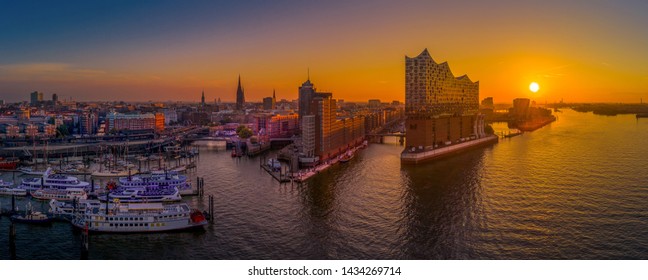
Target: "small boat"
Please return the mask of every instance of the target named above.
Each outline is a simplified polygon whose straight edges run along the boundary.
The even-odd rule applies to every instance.
[[[16,170],[19,171],[26,175],[35,175],[40,176],[44,175],[45,172],[43,171],[38,171],[34,170],[30,167],[21,167]]]
[[[141,162],[142,161],[147,161],[148,159],[147,157],[140,155],[135,158],[136,160]]]
[[[161,157],[156,155],[150,155],[148,158],[149,161],[156,161],[161,159]]]
[[[136,174],[138,172],[136,171],[130,170],[132,171],[124,170],[114,170],[110,171],[103,171],[105,172],[96,171],[91,174],[94,177],[125,177],[127,176]]]
[[[6,182],[1,179],[0,180],[0,195],[5,195],[12,196],[10,195],[20,196],[26,196],[27,194],[27,190],[23,188],[13,187],[13,183],[9,182]]]
[[[87,193],[83,189],[77,188],[68,188],[66,189],[41,189],[30,192],[31,196],[36,199],[43,200],[48,200],[55,199],[61,201],[70,201],[76,199],[87,199]]]
[[[350,150],[348,150],[348,151],[340,156],[339,160],[340,162],[345,163],[349,161],[354,157],[354,153]]]
[[[272,169],[272,171],[279,171],[281,168],[281,164],[278,159],[274,158],[268,159],[267,166]]]
[[[183,172],[187,170],[187,167],[183,165],[179,166],[178,166],[172,169],[171,170],[171,171],[178,172]]]
[[[49,224],[52,222],[52,218],[45,214],[37,211],[32,211],[31,203],[28,205],[24,215],[15,214],[9,218],[14,222],[20,223],[35,224]]]
[[[59,219],[63,220],[70,221],[74,218],[76,213],[81,213],[85,212],[86,205],[89,203],[93,205],[97,206],[101,203],[97,200],[81,200],[68,202],[60,201],[53,199],[49,203],[50,208],[48,211],[50,216],[55,219]]]
[[[165,146],[164,148],[165,152],[172,153],[177,153],[181,151],[181,149],[180,145],[175,145],[173,146]]]
[[[0,156],[0,169],[7,170],[15,170],[17,167],[20,160],[16,158],[1,158]]]
[[[136,203],[145,202],[169,202],[180,201],[181,199],[180,193],[176,187],[162,187],[151,185],[150,186],[138,188],[128,188],[120,187],[113,190],[107,195],[98,196],[100,201],[106,201],[107,198],[110,201],[117,200],[120,202]]]
[[[14,215],[9,218],[14,222],[22,223],[35,224],[49,224],[52,222],[52,218],[51,218],[45,214],[40,212],[33,212],[23,215]]]

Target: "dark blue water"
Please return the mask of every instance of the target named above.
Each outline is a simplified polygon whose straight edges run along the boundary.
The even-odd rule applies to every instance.
[[[534,132],[503,140],[491,147],[469,151],[452,158],[417,166],[400,166],[399,155],[402,149],[394,138],[391,143],[371,145],[348,163],[335,166],[301,185],[279,184],[259,168],[259,158],[234,160],[227,151],[202,150],[197,171],[189,176],[204,176],[206,193],[215,195],[216,219],[204,232],[91,236],[90,258],[95,259],[619,259],[647,259],[648,252],[648,119],[636,120],[633,115],[607,117],[567,110],[558,114],[558,121]],[[80,259],[80,237],[64,222],[48,227],[17,225],[17,259]],[[0,259],[8,259],[8,218],[2,218],[0,224]],[[196,208],[207,209],[207,198],[192,197],[185,200]],[[7,207],[9,199],[1,198],[2,206]],[[2,178],[11,179],[11,174],[4,174]]]

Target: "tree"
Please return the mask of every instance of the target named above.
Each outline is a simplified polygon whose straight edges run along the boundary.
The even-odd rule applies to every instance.
[[[70,135],[69,128],[64,124],[57,127],[57,136],[62,138]]]
[[[485,125],[484,130],[485,133],[486,131],[486,134],[492,135],[494,134],[494,130],[491,125]]]
[[[246,139],[252,136],[253,136],[253,134],[252,130],[244,126],[239,126],[236,130],[239,137],[239,138],[244,139]]]
[[[244,125],[240,125],[236,128],[236,132],[237,134],[241,132],[239,131],[241,131],[247,127]]]
[[[220,121],[221,125],[225,125],[225,124],[233,122],[231,121],[233,120],[229,117],[225,117],[225,118],[220,120],[219,123]]]

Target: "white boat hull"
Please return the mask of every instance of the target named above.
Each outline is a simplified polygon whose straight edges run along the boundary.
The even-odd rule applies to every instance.
[[[164,205],[160,203],[140,204],[116,204],[86,204],[85,212],[73,220],[72,223],[75,227],[94,232],[117,233],[137,233],[158,232],[186,230],[194,228],[200,228],[208,223],[201,213],[196,211],[192,212],[188,205],[184,204]],[[193,217],[196,212],[198,217]]]
[[[13,195],[18,196],[27,196],[27,191],[26,189],[18,188],[2,187],[4,188],[0,188],[0,195],[5,195],[9,196]]]

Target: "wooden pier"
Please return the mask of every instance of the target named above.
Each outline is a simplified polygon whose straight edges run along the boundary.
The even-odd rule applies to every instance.
[[[283,174],[280,172],[274,171],[269,167],[265,164],[261,164],[261,167],[266,171],[276,180],[281,183],[290,183],[291,181],[287,174]]]

